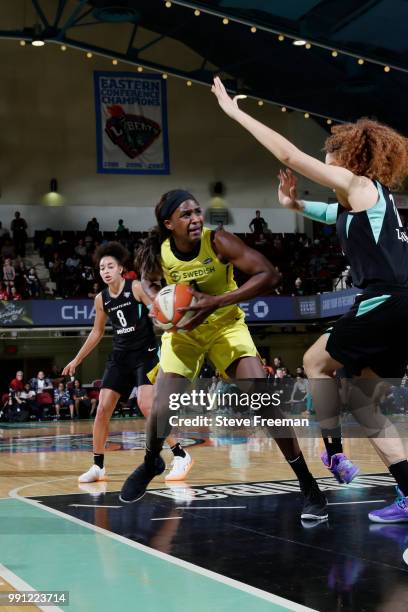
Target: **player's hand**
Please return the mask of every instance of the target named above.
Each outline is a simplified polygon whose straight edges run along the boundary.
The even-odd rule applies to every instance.
[[[212,92],[217,98],[219,105],[226,114],[232,118],[235,119],[240,110],[238,104],[237,100],[239,99],[237,95],[232,99],[227,92],[224,85],[219,77],[215,77],[213,83],[211,90]]]
[[[280,204],[284,207],[288,209],[296,209],[298,206],[297,178],[289,168],[285,170],[280,170],[278,177],[279,181],[278,196]]]
[[[185,325],[179,328],[181,330],[190,331],[202,323],[211,314],[219,307],[219,300],[218,296],[213,296],[199,292],[191,288],[190,291],[197,300],[195,304],[187,307],[181,307],[176,310],[179,312],[195,311],[196,313]]]
[[[65,366],[62,372],[62,376],[73,376],[75,373],[76,368],[78,367],[79,363],[74,359]]]

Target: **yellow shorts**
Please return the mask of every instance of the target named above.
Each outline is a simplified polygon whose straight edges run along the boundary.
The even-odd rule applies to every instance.
[[[259,355],[242,314],[239,318],[209,323],[204,323],[194,330],[190,332],[165,333],[162,337],[162,341],[159,365],[163,372],[169,372],[179,374],[191,380],[197,378],[206,357],[222,376],[226,377],[226,371],[233,362],[242,357]]]

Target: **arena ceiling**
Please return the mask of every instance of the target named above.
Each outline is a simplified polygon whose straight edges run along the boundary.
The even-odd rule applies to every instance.
[[[227,78],[229,89],[291,109],[307,112],[323,124],[329,119],[345,121],[364,116],[375,117],[408,134],[408,116],[404,101],[408,88],[408,38],[406,31],[408,20],[408,0],[205,0],[201,1],[157,0],[4,0],[0,14],[0,37],[31,40],[37,23],[36,33],[47,41],[63,44],[114,58],[196,82],[210,83],[215,72]],[[301,47],[293,44],[297,41],[305,41]]]

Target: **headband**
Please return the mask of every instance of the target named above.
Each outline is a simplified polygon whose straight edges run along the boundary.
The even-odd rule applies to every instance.
[[[196,201],[196,198],[190,193],[186,191],[182,190],[175,190],[167,199],[159,213],[160,222],[169,219],[172,214],[181,204],[187,200],[191,200]]]

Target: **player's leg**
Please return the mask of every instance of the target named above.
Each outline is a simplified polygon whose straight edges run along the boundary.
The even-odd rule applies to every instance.
[[[172,468],[165,478],[166,481],[180,481],[185,479],[190,471],[194,462],[190,455],[173,436],[170,435],[165,439],[173,454]],[[153,384],[144,384],[137,387],[137,400],[139,408],[146,419],[149,417],[153,402]]]
[[[93,444],[94,462],[90,469],[79,477],[79,482],[93,482],[106,480],[106,473],[104,465],[105,446],[109,431],[109,423],[118,401],[121,395],[119,392],[106,388],[102,388],[100,392],[99,399],[96,415],[93,426]]]
[[[148,485],[155,476],[161,474],[165,468],[165,464],[160,455],[164,442],[171,430],[170,419],[169,397],[173,394],[178,394],[186,388],[187,379],[179,374],[168,372],[164,372],[160,369],[155,382],[152,408],[146,424],[146,453],[144,462],[133,471],[124,483],[119,497],[123,503],[132,503],[139,500],[145,493]]]
[[[408,522],[408,463],[403,442],[395,426],[381,411],[378,405],[378,400],[376,396],[377,389],[385,383],[369,367],[361,371],[361,377],[354,378],[350,395],[350,402],[354,416],[362,427],[376,452],[395,479],[397,484],[398,496],[394,503],[384,508],[370,512],[369,517],[372,521],[384,523]]]
[[[343,367],[341,363],[332,358],[326,349],[328,334],[323,334],[308,350],[304,356],[304,368],[309,380],[313,404],[320,426],[326,450],[321,457],[324,463],[340,483],[349,483],[359,473],[359,469],[343,453],[340,418],[340,400],[337,382],[333,373]]]
[[[279,431],[274,428],[270,428],[270,432],[292,470],[295,474],[305,498],[301,518],[307,520],[323,520],[327,518],[327,502],[325,497],[321,492],[316,481],[310,472],[299,446],[294,429],[286,426],[284,431]],[[258,357],[246,356],[235,361],[228,367],[227,372],[229,377],[238,381],[250,378],[253,383],[253,390],[257,393],[267,393],[265,373]],[[280,414],[279,408],[272,408],[273,417],[285,416]]]

